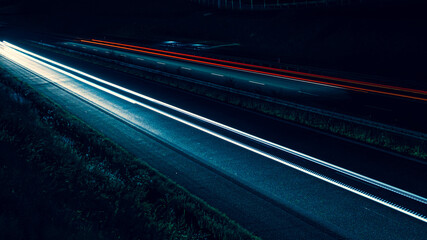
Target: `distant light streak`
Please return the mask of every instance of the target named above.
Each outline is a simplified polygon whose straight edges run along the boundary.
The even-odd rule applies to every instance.
[[[83,40],[79,40],[82,42],[119,48],[134,51],[138,51],[138,49],[142,49],[154,52],[146,52],[146,53],[158,55],[155,52],[165,53],[175,55],[211,61],[243,66],[279,72],[287,73],[329,80],[338,82],[354,84],[373,87],[417,94],[423,95],[427,95],[427,91],[415,89],[411,89],[402,87],[386,85],[374,83],[353,80],[341,78],[301,72],[281,69],[249,64],[217,59],[193,55],[156,49],[120,43],[93,39],[91,41]],[[418,100],[427,101],[427,99],[395,93],[379,91],[372,89],[365,89],[352,86],[336,84],[306,79],[290,76],[276,74],[269,72],[261,72],[250,69],[243,69],[248,71],[252,71],[256,73],[263,73],[281,77],[288,78],[329,85],[341,87],[352,90],[359,91],[364,91],[395,96],[415,99]],[[206,64],[215,65],[215,64],[208,62],[199,62]],[[233,68],[233,66],[225,65],[229,68]],[[190,61],[193,59],[182,59],[185,60]],[[123,46],[128,48],[123,48],[119,46]],[[236,69],[244,70],[240,68],[235,68]],[[168,56],[173,58],[176,56]]]
[[[67,66],[41,56],[16,46],[7,42],[3,41],[3,46],[7,48],[3,50],[3,55],[19,63],[25,64],[28,60],[21,58],[24,56],[29,59],[51,69],[112,95],[131,103],[151,110],[160,114],[230,143],[262,156],[329,183],[381,204],[412,217],[427,223],[427,218],[411,210],[402,207],[373,195],[340,182],[328,177],[292,163],[250,146],[227,137],[195,124],[172,115],[163,111],[147,105],[89,81],[51,65],[45,62],[53,64],[110,86],[155,103],[197,119],[227,130],[271,147],[284,151],[293,155],[321,165],[350,176],[363,181],[393,192],[420,202],[426,205],[427,199],[417,195],[364,176],[334,165],[313,157],[285,147],[242,131],[233,128],[190,112],[122,87]],[[46,76],[49,80],[60,84],[60,83]],[[47,73],[41,71],[37,72],[42,75]],[[79,96],[88,101],[84,96]]]

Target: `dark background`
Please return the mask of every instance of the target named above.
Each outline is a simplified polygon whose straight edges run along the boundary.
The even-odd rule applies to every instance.
[[[202,6],[183,0],[132,1],[128,0],[114,1],[55,1],[49,0],[35,1],[23,0],[17,4],[15,1],[2,0],[2,5],[9,3],[16,7],[2,8],[2,17],[7,20],[8,24],[32,31],[68,34],[73,36],[90,37],[116,37],[140,41],[157,41],[174,40],[190,42],[205,42],[213,44],[240,43],[239,47],[218,49],[219,53],[278,62],[383,76],[392,79],[398,79],[398,85],[425,89],[427,74],[425,68],[427,18],[425,13],[427,4],[422,1],[413,0],[405,1],[377,1],[373,4],[366,0],[359,4],[354,4],[337,7],[304,7],[267,11],[236,11],[224,10]]]

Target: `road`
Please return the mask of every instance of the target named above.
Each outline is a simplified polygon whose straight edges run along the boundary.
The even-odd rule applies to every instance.
[[[177,102],[177,98],[181,93],[168,90],[152,88],[147,88],[147,84],[140,85],[141,80],[137,78],[129,78],[112,71],[107,70],[95,65],[88,67],[87,63],[82,63],[66,57],[61,57],[60,59],[71,65],[105,77],[116,83],[163,99],[167,102],[173,102],[183,108],[189,108],[203,116],[207,116],[212,119],[216,119],[229,125],[242,129],[246,132],[250,132],[255,135],[292,148],[309,154],[313,156],[318,156],[322,159],[326,159],[330,162],[337,165],[351,170],[409,190],[425,196],[426,189],[418,183],[426,178],[424,172],[415,170],[416,169],[424,169],[418,165],[424,166],[426,164],[415,159],[406,158],[401,156],[396,157],[384,156],[377,156],[375,151],[369,153],[369,158],[364,157],[355,158],[350,161],[345,161],[342,159],[348,159],[348,154],[335,154],[332,157],[328,150],[333,146],[337,146],[342,139],[337,140],[325,139],[322,137],[316,137],[313,141],[304,137],[312,130],[307,130],[302,133],[291,128],[287,127],[283,127],[283,122],[270,120],[260,116],[239,111],[237,115],[235,110],[225,111],[226,107],[203,100],[196,100],[200,102],[199,106],[189,101],[185,95]],[[350,142],[346,148],[351,152],[360,150],[352,148],[353,142]],[[276,132],[285,132],[288,137],[284,137]],[[379,172],[375,170],[379,165],[384,171]],[[223,116],[218,116],[217,112],[224,112]],[[50,52],[43,52],[49,56]],[[306,144],[310,147],[300,144],[302,143]],[[267,123],[262,125],[258,123]],[[376,159],[374,162],[372,158]]]
[[[368,152],[353,147],[354,142],[347,142],[345,148],[350,152],[367,152],[366,156],[350,158],[347,152],[342,154],[335,153],[332,157],[328,150],[332,147],[340,145],[343,139],[335,139],[331,135],[326,138],[321,134],[310,140],[306,137],[313,130],[301,130],[295,131],[294,126],[290,127],[288,122],[284,126],[284,122],[271,119],[241,110],[240,111],[223,105],[202,99],[197,100],[197,105],[189,99],[187,95],[179,92],[168,89],[154,87],[147,83],[141,84],[141,79],[135,78],[131,78],[110,70],[94,65],[89,65],[63,56],[60,60],[70,65],[102,77],[122,86],[127,87],[168,102],[172,102],[179,107],[190,110],[199,114],[224,123],[228,125],[279,144],[283,146],[289,146],[293,149],[324,159],[328,159],[328,162],[374,178],[405,189],[423,196],[427,196],[426,189],[419,182],[424,180],[426,176],[422,170],[426,163],[414,159],[397,156],[391,157],[391,154],[377,155],[378,149]],[[380,172],[375,169],[379,167],[384,170]],[[283,133],[287,133],[285,137],[277,132]],[[49,55],[48,51],[43,53]],[[371,160],[375,157],[375,161]],[[346,161],[342,159],[350,159]]]
[[[382,239],[386,238],[415,239],[425,236],[425,223],[349,190],[294,167],[297,163],[307,169],[330,176],[333,172],[326,168],[294,154],[275,150],[247,137],[217,126],[143,97],[113,87],[106,83],[101,83],[81,73],[72,73],[62,66],[55,70],[51,67],[42,66],[46,61],[38,62],[28,57],[15,54],[12,58],[16,61],[35,71],[44,78],[37,77],[10,62],[7,67],[18,75],[30,76],[28,81],[44,93],[64,105],[68,109],[140,156],[145,156],[138,149],[139,139],[148,135],[185,156],[185,162],[179,162],[149,163],[168,173],[170,177],[196,193],[196,195],[211,194],[207,201],[241,222],[245,226],[268,239],[284,236],[282,221],[273,223],[272,219],[297,219],[292,221],[299,222],[301,228],[309,227],[313,233],[320,234],[318,238],[343,236],[349,238]],[[224,123],[235,122],[243,132],[252,124],[265,124],[266,127],[250,127],[252,136],[260,132],[267,132],[267,136],[277,136],[277,129],[267,127],[281,125],[280,133],[290,134],[288,139],[278,143],[284,147],[287,141],[307,146],[317,146],[323,150],[323,154],[313,155],[329,162],[332,155],[344,162],[359,161],[364,158],[399,161],[397,157],[343,141],[329,136],[277,122],[271,126],[276,120],[266,119],[261,116],[182,93],[167,94],[174,89],[159,90],[159,87],[140,82],[138,93],[145,94],[139,90],[144,88],[151,96],[173,104],[178,107],[185,106],[200,115],[204,112],[212,112],[207,117]],[[353,186],[362,187],[378,195],[385,194],[375,186],[344,176],[340,173],[332,177]],[[184,167],[190,163],[215,176],[209,180],[199,182],[195,176],[200,170]],[[208,189],[217,179],[222,179],[237,189],[235,194],[222,194],[230,191],[222,185],[215,189]],[[411,178],[426,165],[417,162],[405,160],[415,172],[396,174]],[[259,206],[262,210],[268,206],[280,209],[280,211],[267,211],[257,217],[250,214],[251,210],[257,211],[254,206]],[[118,119],[125,128],[107,127]],[[386,191],[385,196],[401,202],[400,197]],[[246,204],[253,198],[260,202],[248,209]],[[245,191],[253,197],[235,196],[240,191]],[[425,205],[412,203],[416,209],[423,212]],[[87,116],[87,103],[91,103],[90,114],[93,118]],[[241,217],[253,216],[251,224]],[[386,170],[389,164],[376,163]],[[227,203],[235,202],[231,205],[220,204],[224,198]],[[293,234],[303,234],[297,227]],[[406,199],[401,203],[411,205],[410,200]],[[274,159],[274,157],[286,161],[288,165]],[[250,121],[240,122],[246,115]],[[414,183],[423,182],[422,175]],[[176,176],[172,175],[174,169],[178,170]],[[46,84],[46,78],[53,82]],[[291,138],[300,135],[304,138]],[[162,99],[155,94],[164,95]],[[332,144],[328,147],[321,143]],[[128,130],[130,125],[135,130]],[[195,182],[200,188],[195,189]],[[124,82],[123,74],[120,82]],[[58,87],[66,91],[58,91]],[[270,219],[271,214],[277,216]],[[73,106],[72,102],[78,102]],[[286,231],[292,231],[286,227]]]
[[[280,81],[272,81],[272,79],[263,78],[261,82],[257,83],[252,81],[251,83],[263,85],[272,85],[276,88],[284,88],[283,80],[302,82],[310,83],[316,85],[326,86],[345,89],[355,91],[387,95],[422,101],[427,101],[427,91],[415,89],[405,88],[397,86],[387,85],[341,78],[301,72],[263,66],[238,62],[206,57],[195,55],[138,46],[102,40],[93,39],[91,40],[79,40],[81,42],[99,46],[104,46],[121,50],[126,50],[152,56],[159,56],[170,59],[185,61],[207,65],[217,67],[267,76],[274,77]],[[183,68],[186,70],[193,70],[189,68]],[[138,57],[137,60],[145,60]],[[165,64],[162,61],[156,63]],[[225,75],[215,74],[222,77]],[[90,48],[94,51],[99,50]],[[70,43],[63,43],[67,45]]]
[[[135,64],[160,69],[181,75],[219,84],[227,84],[232,80],[235,88],[260,92],[264,94],[282,98],[292,102],[345,114],[426,133],[427,131],[424,123],[427,119],[419,114],[419,110],[427,108],[427,91],[420,89],[415,89],[376,83],[331,77],[272,68],[209,58],[204,58],[199,56],[130,45],[126,45],[98,40],[94,41],[81,40],[77,42],[64,42],[61,46],[108,57],[115,56]]]

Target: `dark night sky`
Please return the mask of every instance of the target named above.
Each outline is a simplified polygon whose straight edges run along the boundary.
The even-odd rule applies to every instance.
[[[395,76],[401,71],[402,76],[408,76],[408,69],[413,69],[411,79],[419,79],[423,81],[427,77],[423,70],[422,59],[426,53],[425,43],[427,39],[424,32],[426,19],[426,15],[424,11],[425,1],[399,1],[402,5],[390,7],[386,4],[382,6],[338,9],[308,9],[302,8],[285,10],[277,12],[241,12],[221,11],[197,6],[185,0],[100,1],[79,0],[74,1],[40,0],[20,0],[25,14],[20,16],[22,23],[40,31],[60,31],[67,34],[82,35],[93,34],[113,36],[131,39],[144,39],[148,38],[170,40],[237,42],[241,44],[239,53],[224,53],[233,55],[244,54],[258,58],[276,59],[279,55],[283,62],[301,65],[314,66],[373,74]],[[414,6],[414,2],[423,4]],[[214,13],[206,17],[206,13]]]

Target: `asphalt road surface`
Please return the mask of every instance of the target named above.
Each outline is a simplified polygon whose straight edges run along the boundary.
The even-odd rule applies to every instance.
[[[420,203],[347,175],[310,161],[296,154],[275,149],[248,137],[199,119],[155,101],[112,86],[108,83],[101,83],[81,73],[72,73],[64,67],[51,68],[45,61],[35,60],[19,53],[7,56],[11,61],[2,58],[2,65],[87,122],[200,197],[227,214],[245,227],[266,239],[306,238],[399,239],[422,239],[427,233],[425,222],[368,198],[359,193],[294,167],[297,165],[359,189],[363,188],[373,194],[409,205],[420,212],[425,211],[425,203]],[[365,165],[371,161],[370,172],[388,175],[391,169],[398,175],[383,178],[390,180],[394,179],[403,182],[416,178],[413,182],[404,184],[405,188],[411,186],[418,195],[425,196],[423,169],[426,164],[402,158],[326,135],[238,109],[154,84],[139,82],[138,92],[213,120],[287,147],[300,146],[297,150],[336,165],[338,160],[341,168],[347,162],[355,166]],[[123,74],[100,71],[99,67],[94,69],[121,83],[133,78]],[[163,154],[164,162],[150,162],[146,150],[153,154]],[[405,170],[390,166],[389,161],[405,166],[412,165]],[[388,185],[397,185],[388,181]]]

